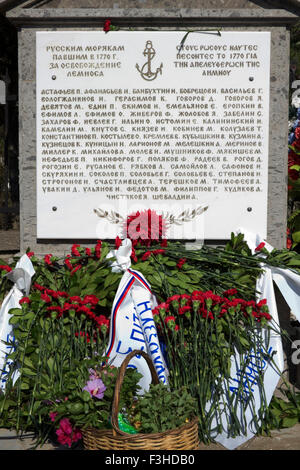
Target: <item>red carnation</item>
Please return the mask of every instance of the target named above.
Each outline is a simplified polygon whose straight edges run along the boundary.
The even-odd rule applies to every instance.
[[[104,315],[100,315],[100,316],[96,318],[96,323],[97,321],[98,325],[104,325],[109,326],[109,319],[107,319]]]
[[[33,285],[37,290],[41,291],[45,290],[45,287],[42,286],[37,283],[33,283],[35,284]]]
[[[106,20],[105,20],[103,28],[103,31],[107,32],[110,31],[111,22],[112,21],[108,19]]]
[[[85,304],[89,303],[87,304],[97,305],[99,301],[98,297],[94,296],[96,295],[90,294],[92,295],[86,295],[83,300],[83,303]]]
[[[67,302],[66,301],[63,307],[63,310],[66,311],[73,310],[77,311],[79,307],[77,304],[71,304]]]
[[[130,239],[140,243],[146,246],[150,246],[153,241],[157,242],[161,240],[165,236],[166,228],[166,223],[162,216],[157,214],[154,210],[149,209],[141,212],[137,211],[137,212],[128,216],[124,228],[125,236]]]
[[[47,254],[46,256],[45,254],[44,261],[45,263],[50,266],[53,264],[51,260],[51,259],[53,255],[51,254]]]
[[[175,324],[175,317],[171,315],[169,316],[167,316],[164,321],[166,325],[167,324],[170,322],[174,322]]]
[[[0,265],[0,269],[3,270],[7,271],[8,272],[12,271],[12,268],[10,266],[6,265]]]
[[[259,308],[267,304],[267,300],[265,299],[260,300],[257,304],[257,308],[258,306]]]
[[[228,291],[223,292],[223,296],[226,297],[228,297],[236,295],[238,291],[236,290],[238,289],[233,288],[231,289],[226,290]]]
[[[72,296],[68,299],[72,302],[82,303],[80,302],[82,301],[81,298],[78,296]]]
[[[51,312],[53,311],[58,313],[58,317],[61,317],[63,314],[63,309],[59,306],[49,306],[48,308],[47,306],[47,311]]]
[[[71,249],[72,255],[77,257],[80,256],[81,256],[81,255],[77,248],[81,246],[78,244],[73,244],[72,248]]]
[[[28,304],[30,303],[30,299],[27,297],[23,297],[19,302],[19,304]]]
[[[158,316],[159,316],[159,311],[158,307],[155,307],[152,311],[152,313],[153,317]]]
[[[177,266],[178,269],[181,269],[182,267],[186,262],[186,258],[181,258],[178,262],[176,266]]]
[[[191,307],[189,306],[182,306],[184,307],[180,307],[178,313],[180,314],[178,315],[183,315],[187,312],[190,312],[191,311]]]
[[[300,163],[300,155],[297,155],[291,148],[288,153],[288,168],[289,168],[294,165],[299,165]]]
[[[34,256],[34,252],[28,252],[26,253],[29,258],[32,258],[30,257]]]
[[[289,251],[292,247],[292,243],[293,245],[291,234],[291,232],[289,228],[287,228],[287,234],[286,247]]]
[[[122,241],[118,235],[115,239],[115,248],[117,249],[121,246],[122,242]]]
[[[73,266],[69,259],[67,258],[70,258],[70,255],[67,255],[67,257],[64,261],[64,263],[68,268],[71,272],[73,270]]]
[[[101,316],[95,318],[94,320],[97,324],[100,331],[105,334],[109,328],[110,323],[108,319],[103,315],[99,315]]]
[[[203,292],[201,291],[193,291],[193,293],[191,294],[191,298],[192,302],[194,300],[203,300]]]
[[[213,321],[214,317],[211,311],[207,312],[206,310],[203,310],[202,315],[202,317],[206,319],[207,318],[212,319]]]
[[[131,257],[134,262],[137,263],[138,261],[135,250],[132,246],[132,248]]]
[[[154,250],[153,253],[155,255],[156,255],[163,254],[161,255],[165,254],[165,250],[163,249],[156,249],[158,250]]]
[[[91,256],[91,249],[87,247],[85,248],[85,252],[87,256]]]
[[[45,289],[45,293],[49,295],[55,299],[57,299],[59,296],[58,292],[55,291],[50,289]]]
[[[173,330],[177,331],[179,328],[177,324],[176,326],[176,321],[174,316],[170,315],[171,316],[167,316],[164,321],[167,326],[172,330]]]
[[[81,265],[77,265],[71,272],[72,273],[70,273],[72,277],[75,273],[76,272],[83,267]]]
[[[267,320],[271,320],[272,318],[272,317],[269,313],[265,312],[260,312],[259,316],[267,319]]]
[[[141,261],[146,261],[152,254],[152,252],[150,251],[148,251],[144,253],[141,259],[143,260]]]
[[[289,169],[288,172],[289,178],[294,181],[298,180],[299,176],[299,172],[295,169]]]
[[[296,151],[300,149],[300,140],[295,140],[292,145],[292,146]]]
[[[42,293],[41,295],[41,299],[45,302],[47,303],[51,303],[51,299],[46,293]]]
[[[67,298],[69,297],[69,294],[67,292],[61,291],[57,291],[57,293],[58,297],[62,297]]]
[[[180,302],[181,306],[185,306],[185,305],[190,303],[191,301],[191,296],[188,294],[182,294],[180,297]]]
[[[97,243],[95,247],[95,257],[98,259],[100,259],[101,255],[101,250],[102,242],[101,240],[97,240]]]
[[[160,304],[156,307],[161,315],[164,316],[164,315],[169,309],[169,304],[167,303],[162,303]]]
[[[255,252],[259,252],[260,251],[264,248],[265,244],[266,243],[262,242],[255,248]]]

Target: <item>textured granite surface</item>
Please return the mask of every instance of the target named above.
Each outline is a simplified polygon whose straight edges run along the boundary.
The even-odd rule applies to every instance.
[[[170,0],[93,0],[22,0],[0,0],[0,11],[7,11],[18,6],[22,8],[37,8],[39,9],[50,8],[101,8],[174,8],[174,1]],[[176,8],[191,8],[195,6],[200,9],[214,9],[218,8],[225,9],[235,9],[233,8],[249,9],[253,8],[258,9],[274,9],[278,8],[287,9],[294,9],[300,7],[300,0],[198,0],[196,3],[195,0],[176,0]]]
[[[179,6],[166,7],[162,4],[160,8],[124,8],[117,4],[112,8],[108,6],[99,9],[91,8],[48,8],[48,4],[42,9],[24,9],[19,7],[7,12],[7,18],[12,19],[17,17],[22,18],[33,18],[62,17],[69,18],[67,17],[77,16],[81,18],[88,16],[123,18],[132,18],[133,20],[137,18],[148,17],[154,18],[158,23],[161,18],[209,18],[217,17],[220,18],[256,18],[260,19],[264,17],[269,18],[274,20],[278,17],[295,18],[295,14],[283,9],[277,8],[273,9],[253,8],[201,8],[193,6],[192,8],[178,7]]]
[[[174,8],[174,2],[177,8],[192,8],[197,2],[197,7],[205,9],[218,8],[257,8],[262,7],[256,3],[267,5],[266,2],[254,2],[247,0],[200,0],[196,2],[193,0],[176,0],[176,2],[169,0],[92,0],[68,0],[52,0],[47,3],[47,8],[121,8]],[[37,8],[44,8],[41,6]]]

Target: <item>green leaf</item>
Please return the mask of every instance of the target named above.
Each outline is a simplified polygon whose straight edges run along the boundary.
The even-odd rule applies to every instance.
[[[115,273],[112,273],[106,277],[104,284],[104,289],[108,288],[106,287],[112,286],[117,283],[120,279],[120,275]]]
[[[4,408],[2,409],[6,410],[10,408],[11,407],[17,407],[17,402],[10,399],[6,399],[4,404]]]
[[[91,399],[91,397],[88,391],[84,390],[82,393],[82,397],[84,402],[89,402]]]
[[[53,372],[54,366],[54,360],[53,358],[49,358],[47,361],[47,364],[49,368],[50,372]]]
[[[245,338],[243,336],[239,336],[239,340],[242,345],[246,347],[249,347],[250,345],[249,341]]]
[[[291,427],[298,423],[298,418],[297,416],[288,418],[290,417],[283,418],[282,423],[281,422],[283,428]]]
[[[48,280],[50,289],[55,290],[57,289],[54,277],[53,276],[47,268],[42,268],[41,272],[43,273],[47,280]]]
[[[166,260],[164,263],[165,265],[171,267],[175,267],[177,263],[174,261],[170,260]]]
[[[21,369],[21,373],[25,375],[31,376],[35,376],[36,374],[36,372],[31,369],[27,368],[28,367],[24,367],[22,368]]]
[[[175,286],[181,286],[181,281],[178,279],[173,278],[175,277],[167,277],[168,282],[172,285]]]
[[[293,242],[298,243],[300,242],[300,231],[296,231],[292,233],[292,238]]]
[[[23,380],[22,380],[20,388],[22,389],[20,390],[29,390],[29,384],[27,383]]]
[[[294,259],[290,260],[288,263],[287,261],[287,266],[300,266],[300,259]],[[300,235],[300,232],[299,233]]]
[[[33,320],[36,314],[33,312],[31,311],[27,313],[22,317],[22,319],[27,320]]]
[[[9,324],[14,325],[16,325],[19,321],[20,323],[20,318],[17,316],[12,316],[9,320]]]
[[[14,315],[19,316],[23,314],[23,312],[21,308],[13,308],[11,309],[10,309],[8,313],[11,315]]]
[[[66,405],[68,409],[71,413],[76,415],[81,413],[84,412],[84,407],[82,403],[71,403]]]

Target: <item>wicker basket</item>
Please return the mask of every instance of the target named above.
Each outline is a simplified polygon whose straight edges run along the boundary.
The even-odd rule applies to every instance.
[[[158,376],[151,360],[143,351],[133,350],[124,360],[120,368],[116,383],[112,408],[112,430],[101,430],[93,428],[88,428],[82,431],[83,437],[84,447],[89,450],[199,450],[198,425],[198,418],[193,419],[192,421],[177,428],[160,433],[146,434],[129,434],[120,430],[118,424],[119,400],[121,387],[127,366],[131,359],[136,355],[142,355],[146,360],[151,372],[152,380],[153,385],[159,383]]]

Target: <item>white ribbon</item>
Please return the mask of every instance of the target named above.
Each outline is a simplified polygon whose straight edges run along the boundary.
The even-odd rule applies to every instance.
[[[152,310],[157,304],[155,297],[151,292],[151,288],[149,284],[141,273],[130,268],[131,262],[132,243],[129,239],[125,239],[122,243],[118,250],[114,250],[108,254],[108,258],[114,257],[117,259],[111,264],[112,272],[124,272],[123,276],[121,280],[113,303],[110,323],[109,342],[106,354],[109,358],[110,365],[120,366],[125,358],[131,351],[136,349],[146,351],[151,358],[157,372],[159,378],[163,383],[167,383],[168,372],[160,347],[155,323],[152,314]],[[144,358],[140,356],[136,356],[130,362],[128,367],[136,368],[143,376],[139,383],[142,393],[148,389],[151,382],[151,374],[148,366]]]
[[[259,279],[257,285],[257,290],[265,289],[265,294],[261,294],[260,298],[267,298],[269,306],[270,313],[274,319],[278,322],[278,316],[273,285],[273,281],[275,282],[297,320],[300,321],[300,275],[288,269],[284,269],[276,267],[269,267],[264,264],[262,259],[261,266],[265,271]],[[260,237],[260,235],[247,232],[239,228],[239,232],[244,234],[244,238],[253,254],[256,248],[261,242],[265,243],[265,247],[270,253],[273,249],[273,247]]]
[[[15,269],[7,274],[6,277],[14,283],[14,285],[3,301],[0,312],[0,389],[4,390],[5,389],[10,362],[7,360],[7,356],[14,347],[11,345],[5,345],[3,342],[14,344],[14,339],[13,326],[9,324],[10,316],[9,311],[13,308],[20,308],[19,302],[23,296],[29,294],[32,276],[36,273],[29,258],[25,253],[20,259],[16,265]],[[13,378],[13,383],[18,377],[18,372],[16,371]]]

